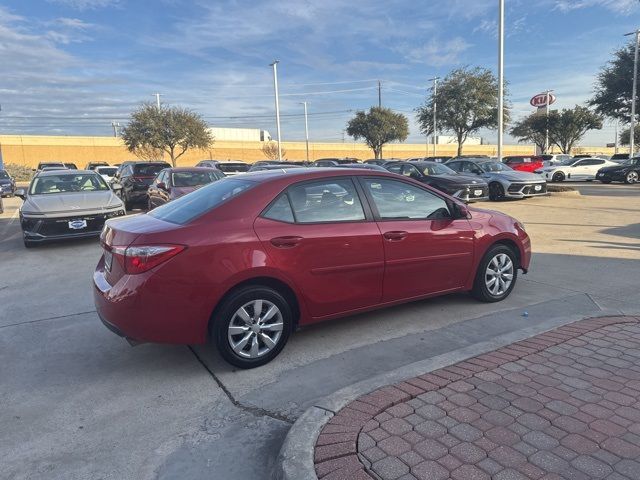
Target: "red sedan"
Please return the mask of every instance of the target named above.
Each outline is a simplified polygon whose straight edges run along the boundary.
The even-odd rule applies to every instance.
[[[543,161],[541,157],[537,156],[506,156],[501,160],[508,166],[515,170],[528,172],[532,173],[544,167]]]
[[[209,334],[226,361],[246,369],[267,363],[279,353],[296,327],[401,303],[466,290],[482,301],[493,302],[505,299],[514,287],[519,269],[527,272],[530,260],[530,240],[521,223],[506,214],[468,207],[455,199],[411,179],[377,171],[341,169],[294,169],[287,171],[253,173],[220,180],[146,213],[108,221],[101,235],[103,254],[94,273],[94,296],[98,314],[108,328],[134,342],[154,342],[187,344],[206,343]]]

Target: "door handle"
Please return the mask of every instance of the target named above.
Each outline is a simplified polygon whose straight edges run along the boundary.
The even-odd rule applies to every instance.
[[[390,241],[398,241],[402,240],[408,236],[408,232],[404,231],[390,231],[383,234],[384,238]]]
[[[302,237],[296,236],[284,236],[282,237],[276,237],[271,239],[270,241],[273,246],[279,248],[292,248],[298,245],[302,239]]]

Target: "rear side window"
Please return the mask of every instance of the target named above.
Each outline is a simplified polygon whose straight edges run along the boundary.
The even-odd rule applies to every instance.
[[[290,203],[286,194],[282,194],[268,209],[263,215],[263,217],[268,219],[290,223],[294,223],[295,221],[292,209]]]
[[[364,211],[353,182],[348,179],[330,179],[321,181],[301,184],[292,187],[287,191],[293,208],[294,218],[297,223],[309,223],[332,222],[359,221],[365,219]]]
[[[255,184],[245,180],[241,180],[225,178],[219,181],[212,183],[193,192],[163,205],[149,212],[148,215],[169,222],[183,225],[216,207],[226,201],[241,194]]]

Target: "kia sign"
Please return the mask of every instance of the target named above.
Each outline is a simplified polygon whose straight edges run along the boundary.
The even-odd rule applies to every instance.
[[[549,98],[549,105],[553,104],[556,100],[556,97],[552,93],[546,94],[548,93],[540,93],[531,98],[530,103],[533,107],[539,108],[547,106],[547,94]]]

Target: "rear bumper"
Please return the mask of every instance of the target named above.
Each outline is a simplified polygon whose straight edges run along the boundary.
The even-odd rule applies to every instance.
[[[613,181],[617,181],[624,182],[626,179],[626,174],[625,174],[621,172],[617,172],[611,173],[607,172],[605,173],[597,173],[595,179],[598,180]]]
[[[207,337],[207,326],[213,307],[204,299],[200,299],[193,295],[194,286],[182,281],[163,277],[162,273],[155,269],[136,275],[125,275],[112,286],[107,280],[102,256],[93,275],[93,295],[97,313],[101,320],[109,330],[133,343],[199,344],[205,342]],[[178,299],[192,298],[192,302],[178,301],[171,298]]]

